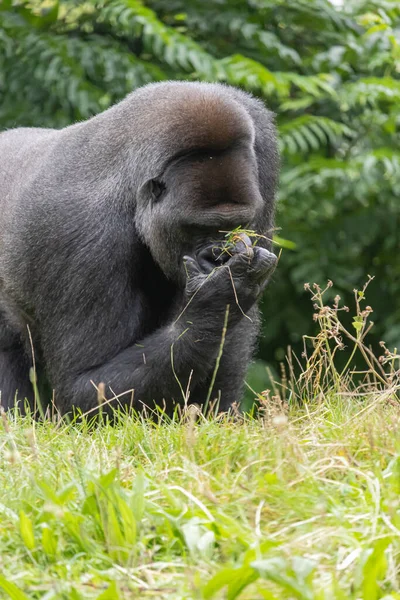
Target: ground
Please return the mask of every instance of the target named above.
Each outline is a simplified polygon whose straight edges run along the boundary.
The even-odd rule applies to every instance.
[[[0,437],[0,598],[25,599],[127,599],[136,598],[181,599],[214,598],[269,599],[294,598],[303,600],[400,598],[399,572],[400,532],[400,412],[385,394],[363,398],[334,394],[299,406],[270,400],[258,417],[207,419],[188,413],[183,419],[158,423],[128,416],[115,425],[97,424],[36,423],[27,418],[3,414]]]

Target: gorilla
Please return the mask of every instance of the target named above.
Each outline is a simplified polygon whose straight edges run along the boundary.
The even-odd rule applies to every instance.
[[[25,398],[34,406],[32,372],[47,391],[53,390],[56,407],[64,415],[75,407],[84,412],[97,409],[101,400],[108,406],[165,406],[167,411],[184,402],[203,404],[211,391],[222,412],[240,400],[245,373],[251,359],[259,327],[257,302],[277,262],[271,248],[278,155],[273,115],[253,96],[225,85],[190,82],[164,82],[144,86],[101,114],[62,129],[20,128],[0,133],[0,378],[1,404],[6,410]],[[225,250],[226,232],[238,227],[250,229],[260,235],[255,245],[244,232]]]

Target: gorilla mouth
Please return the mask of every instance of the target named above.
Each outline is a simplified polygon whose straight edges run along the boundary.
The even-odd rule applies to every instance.
[[[238,211],[238,207],[239,205],[231,203],[218,203],[215,208],[218,212],[227,213],[237,213]]]

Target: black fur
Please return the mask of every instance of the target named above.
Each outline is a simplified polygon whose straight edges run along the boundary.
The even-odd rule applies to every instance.
[[[252,254],[240,240],[226,263],[215,270],[207,254],[209,247],[222,242],[224,232],[242,224],[268,237],[272,236],[274,196],[278,167],[275,130],[271,114],[252,96],[223,85],[177,82],[146,85],[101,115],[61,130],[20,128],[0,134],[0,385],[3,407],[13,407],[16,395],[33,400],[28,368],[32,365],[31,334],[38,371],[45,373],[60,410],[65,413],[74,405],[85,411],[98,405],[96,387],[103,382],[106,399],[117,397],[113,404],[131,402],[133,391],[134,406],[183,402],[182,391],[190,390],[189,401],[204,402],[218,355],[227,303],[230,307],[228,330],[212,397],[219,397],[222,411],[241,396],[244,373],[250,361],[258,329],[257,300],[276,262],[267,239],[262,239]]]

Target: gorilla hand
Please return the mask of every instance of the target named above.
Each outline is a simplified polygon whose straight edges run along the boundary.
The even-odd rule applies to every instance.
[[[210,273],[217,267],[226,264],[233,254],[243,253],[251,260],[254,254],[252,244],[250,238],[243,233],[241,233],[235,237],[235,242],[222,245],[221,242],[213,243],[203,247],[197,253],[196,257],[202,271],[206,273]]]
[[[199,252],[196,258],[185,256],[184,261],[187,276],[186,289],[186,296],[196,314],[200,310],[203,315],[208,311],[216,312],[225,311],[227,303],[231,306],[230,313],[232,318],[236,320],[250,309],[257,300],[275,268],[277,260],[276,256],[267,250],[259,247],[252,247],[249,238],[243,235],[241,240],[226,252],[221,254],[216,261],[213,256],[213,263],[210,259],[210,247],[206,248]],[[220,261],[223,255],[224,262]]]

